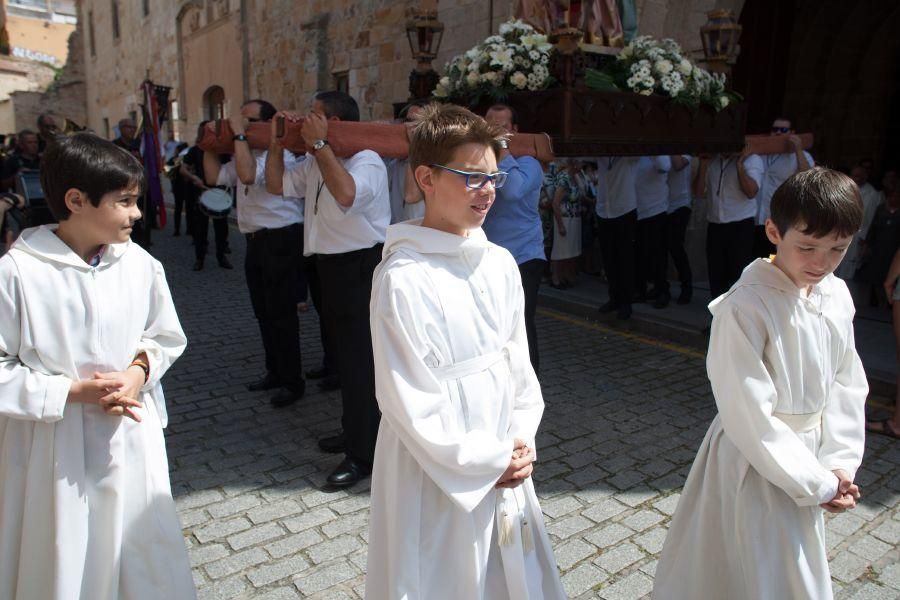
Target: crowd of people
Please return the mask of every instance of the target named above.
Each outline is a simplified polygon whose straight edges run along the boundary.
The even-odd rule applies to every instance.
[[[269,392],[272,407],[282,409],[304,397],[307,378],[340,388],[343,414],[332,435],[317,440],[321,451],[343,456],[325,480],[335,490],[373,476],[366,592],[370,598],[506,597],[565,598],[532,479],[535,437],[543,413],[535,309],[542,277],[561,288],[574,284],[580,270],[604,274],[610,294],[599,310],[629,319],[634,302],[670,303],[669,256],[680,279],[678,302],[691,302],[694,282],[684,246],[693,198],[706,198],[707,266],[713,298],[709,374],[719,412],[694,463],[658,567],[655,598],[831,596],[821,510],[839,513],[854,507],[861,493],[853,478],[862,458],[867,384],[853,341],[853,302],[844,281],[831,276],[851,247],[857,248],[854,276],[900,277],[900,181],[892,171],[884,180],[884,198],[865,189],[866,168],[851,177],[819,166],[791,135],[792,152],[762,156],[749,152],[710,156],[604,157],[542,164],[532,157],[511,155],[508,138],[519,130],[516,113],[509,105],[494,104],[482,118],[453,105],[409,105],[409,158],[387,162],[370,149],[339,157],[329,141],[330,123],[361,120],[357,102],[345,92],[317,92],[308,113],[281,111],[264,99],[248,100],[229,117],[235,149],[231,156],[167,143],[179,207],[175,233],[180,233],[182,207],[195,245],[195,271],[204,269],[209,221],[199,196],[215,187],[231,192],[245,244],[244,274],[264,353],[263,370],[248,389]],[[138,210],[144,179],[133,122],[125,118],[113,143],[85,133],[50,138],[40,181],[58,226],[26,229],[0,264],[0,337],[0,548],[0,596],[59,597],[58,590],[79,589],[82,597],[193,598],[193,583],[170,492],[161,430],[166,420],[160,379],[186,344],[160,263],[127,238],[155,218]],[[303,372],[298,314],[306,286],[319,317],[323,363]],[[300,123],[307,154],[295,155],[276,136],[278,118]],[[229,269],[227,223],[220,215],[213,219],[218,265]],[[271,124],[270,145],[252,150],[245,128],[256,121]],[[879,280],[873,301],[900,299],[900,281]],[[51,556],[52,577],[25,557]],[[897,422],[887,419],[867,426],[890,436]],[[791,123],[778,118],[771,132],[792,135]],[[734,523],[738,532],[707,526],[711,520]],[[750,501],[736,504],[732,495],[739,486]],[[143,539],[150,518],[159,538]]]

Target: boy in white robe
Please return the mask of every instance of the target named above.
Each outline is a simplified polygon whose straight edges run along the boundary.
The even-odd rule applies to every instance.
[[[0,598],[7,600],[147,600],[195,598],[195,590],[180,525],[170,489],[163,434],[166,418],[160,379],[187,344],[160,263],[128,239],[134,222],[141,216],[136,204],[143,182],[143,168],[135,158],[104,139],[85,133],[59,139],[49,146],[42,159],[42,186],[51,210],[60,223],[26,230],[0,261],[0,507]]]
[[[460,106],[427,106],[411,129],[409,161],[425,199],[425,218],[388,227],[383,260],[375,272],[371,304],[371,321],[376,373],[376,394],[382,414],[374,461],[366,597],[374,600],[509,599],[555,600],[565,598],[531,478],[535,437],[544,407],[540,388],[529,359],[523,312],[523,293],[517,264],[507,250],[488,242],[480,227],[505,176],[496,170],[503,134]]]
[[[656,572],[653,597],[658,600],[727,598],[731,600],[830,599],[832,591],[824,537],[823,509],[834,513],[853,508],[860,493],[853,480],[864,451],[864,405],[868,390],[865,375],[854,345],[853,322],[854,306],[845,282],[833,275],[862,221],[862,205],[858,188],[849,177],[829,169],[815,168],[793,175],[774,194],[765,232],[778,250],[774,260],[758,259],[746,268],[737,284],[709,305],[714,316],[706,366],[719,413],[708,430],[686,482]]]

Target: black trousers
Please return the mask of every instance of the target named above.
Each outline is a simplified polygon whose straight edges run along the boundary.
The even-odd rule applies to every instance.
[[[666,212],[637,221],[636,252],[636,290],[641,296],[645,295],[647,282],[651,283],[654,289],[661,292],[669,289],[666,276],[667,256],[667,248],[665,243],[666,221]]]
[[[228,227],[227,218],[211,218],[199,209],[199,205],[195,203],[193,210],[193,219],[188,230],[193,232],[193,242],[195,250],[195,257],[201,261],[206,255],[208,250],[209,222],[212,221],[217,259],[224,257],[228,242]]]
[[[185,191],[183,185],[180,181],[172,180],[172,191],[174,199],[173,229],[175,233],[180,233],[182,218],[182,213],[184,213],[185,205]],[[186,214],[187,230],[190,231],[190,213]]]
[[[719,224],[715,223],[708,223],[706,250],[711,294],[714,299],[728,291],[740,276],[743,270],[752,260],[754,225],[755,219],[751,218],[739,221]]]
[[[319,318],[320,340],[323,350],[323,366],[327,372],[328,376],[339,378],[339,367],[337,359],[337,351],[334,336],[328,332],[322,297],[320,278],[318,270],[318,256],[314,254],[303,257],[303,270],[305,279],[308,286],[308,291]]]
[[[775,253],[775,247],[768,238],[766,234],[764,225],[755,225],[754,230],[753,249],[752,254],[754,258],[766,258]]]
[[[686,231],[690,220],[692,211],[689,207],[683,206],[667,216],[666,239],[668,251],[676,268],[682,291],[687,290],[692,290],[692,284],[693,278],[690,263],[685,248]]]
[[[299,223],[282,228],[262,230],[246,234],[247,246],[244,267],[253,310],[259,324],[265,355],[265,363],[267,371],[289,389],[298,390],[303,385],[298,320],[296,305],[296,272],[300,265],[302,236]]]
[[[333,255],[320,254],[316,257],[321,289],[321,297],[326,323],[326,332],[334,334],[337,350],[343,407],[342,424],[346,440],[346,456],[372,465],[380,416],[375,395],[375,379],[369,308],[374,270],[381,260],[382,243],[371,248]]]
[[[603,264],[609,286],[609,299],[620,307],[630,305],[634,287],[635,255],[635,240],[637,221],[637,212],[633,210],[619,217],[611,219],[598,218]]]
[[[539,369],[539,355],[535,319],[539,287],[546,263],[543,259],[533,259],[518,265],[524,293],[524,313],[525,325],[529,349],[529,354],[533,369],[537,373]]]

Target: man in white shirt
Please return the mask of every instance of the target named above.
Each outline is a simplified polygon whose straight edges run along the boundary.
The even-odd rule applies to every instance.
[[[388,171],[391,213],[391,224],[424,217],[425,208],[422,194],[416,183],[407,159],[385,159],[385,164]],[[425,100],[416,100],[406,106],[401,114],[404,124],[410,125],[426,104]]]
[[[693,282],[691,266],[685,248],[686,231],[691,218],[692,208],[691,177],[691,157],[687,155],[671,155],[672,168],[668,174],[668,186],[669,194],[668,199],[666,233],[666,242],[668,250],[676,269],[680,283],[680,291],[677,304],[687,304],[691,301],[693,290]]]
[[[381,158],[372,150],[364,150],[348,158],[335,157],[327,137],[329,120],[359,121],[359,109],[354,99],[341,91],[318,92],[309,114],[283,113],[288,120],[303,120],[301,134],[310,152],[306,161],[286,169],[279,157],[284,151],[273,129],[266,170],[267,189],[274,194],[306,196],[304,253],[316,255],[326,330],[336,341],[343,406],[342,434],[318,441],[320,448],[326,452],[345,453],[345,458],[326,480],[333,487],[348,487],[367,477],[371,472],[380,417],[374,390],[374,364],[369,315],[373,271],[380,261],[386,229],[391,217],[387,172]]]
[[[758,210],[754,238],[753,257],[768,258],[774,251],[774,247],[768,239],[765,232],[765,223],[770,214],[771,199],[775,192],[788,178],[796,173],[807,170],[815,166],[815,162],[811,154],[803,150],[801,138],[795,134],[790,119],[780,117],[773,120],[770,135],[789,135],[788,141],[792,149],[791,153],[772,154],[763,156],[765,171],[758,199]]]
[[[638,157],[600,157],[597,162],[599,183],[595,210],[598,220],[604,268],[609,286],[609,300],[598,309],[603,313],[617,311],[618,318],[625,320],[630,318],[632,311],[631,305],[634,288],[635,254],[635,240],[637,220],[636,179]]]
[[[757,155],[750,153],[748,146],[740,154],[717,155],[713,158],[701,157],[700,165],[695,179],[695,195],[700,196],[706,195],[708,204],[707,219],[708,223],[706,247],[709,279],[712,297],[716,298],[730,289],[752,258],[754,228],[757,211],[756,197],[759,192],[764,172],[763,160]]]
[[[204,152],[203,169],[207,185],[237,187],[238,227],[246,238],[245,274],[253,310],[259,324],[265,355],[266,374],[258,381],[247,386],[252,391],[275,389],[279,390],[270,400],[274,407],[288,406],[303,396],[305,387],[302,371],[297,310],[297,274],[301,266],[302,222],[302,204],[297,198],[267,193],[265,183],[266,152],[251,150],[244,132],[245,122],[270,121],[277,110],[269,102],[257,99],[246,102],[237,114],[229,118],[234,135],[234,155],[232,161],[222,166],[216,153]]]
[[[636,186],[637,212],[637,275],[635,301],[651,301],[654,308],[660,309],[666,307],[670,300],[667,278],[667,250],[665,242],[666,213],[668,205],[668,174],[672,167],[671,157],[665,155],[640,157],[637,165]],[[646,287],[648,280],[653,286],[648,294]]]

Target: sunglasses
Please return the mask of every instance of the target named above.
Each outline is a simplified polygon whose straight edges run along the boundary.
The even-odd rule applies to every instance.
[[[491,174],[480,172],[474,172],[464,171],[437,164],[431,164],[428,166],[439,168],[465,177],[465,184],[468,189],[482,189],[488,182],[492,182],[494,189],[498,189],[502,188],[506,181],[508,173],[500,171]]]
[[[790,128],[788,127],[774,127],[774,126],[771,128],[771,132],[777,134],[786,134],[790,132]]]

